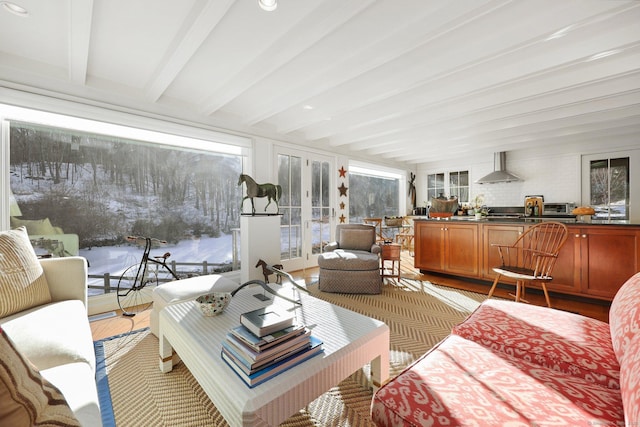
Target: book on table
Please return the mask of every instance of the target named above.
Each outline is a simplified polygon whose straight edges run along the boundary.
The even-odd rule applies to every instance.
[[[248,366],[252,367],[255,365],[267,363],[277,357],[310,344],[310,331],[307,329],[304,333],[297,335],[278,344],[262,351],[256,351],[252,348],[246,345],[243,341],[239,339],[232,333],[227,333],[226,341],[222,344],[231,348],[238,353],[241,358],[246,361]]]
[[[303,324],[295,324],[291,326],[277,331],[263,337],[258,337],[241,324],[231,330],[232,334],[256,352],[264,351],[274,346],[278,345],[283,341],[290,339],[298,335],[305,334],[309,334],[310,332]]]
[[[298,351],[289,354],[285,357],[266,366],[250,373],[245,372],[242,367],[242,363],[234,357],[232,353],[228,352],[224,345],[222,349],[222,358],[247,385],[252,388],[305,361],[322,353],[323,351],[322,342],[311,334],[310,339],[310,345]]]
[[[260,308],[256,310],[249,311],[240,315],[240,324],[244,325],[251,332],[258,337],[263,337],[293,325],[295,318],[293,313],[281,307],[272,305]]]
[[[295,320],[295,314],[281,307],[272,305],[240,314],[240,323],[248,329],[255,335],[259,337],[263,337],[293,325]]]

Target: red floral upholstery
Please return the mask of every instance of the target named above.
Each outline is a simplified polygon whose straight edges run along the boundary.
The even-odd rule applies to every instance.
[[[615,296],[610,309],[609,316],[609,322],[612,339],[613,347],[619,360],[621,360],[631,340],[640,333],[640,273],[637,273],[622,286]]]
[[[453,333],[500,352],[515,356],[551,369],[573,375],[610,388],[619,389],[619,365],[614,353],[608,324],[594,319],[558,310],[525,304],[515,304],[514,302],[488,299],[462,323],[453,329]]]
[[[616,295],[611,305],[609,322],[611,331],[613,347],[620,363],[621,379],[621,391],[626,422],[628,426],[635,425],[640,425],[640,273],[637,273],[623,285]]]
[[[625,417],[628,426],[640,425],[640,351],[628,351],[621,360],[621,391]],[[635,349],[640,348],[640,334],[629,344]]]
[[[497,353],[486,347],[452,334],[438,346],[413,364],[392,381],[383,386],[374,396],[371,409],[372,420],[379,426],[506,426],[556,425],[577,426],[618,425],[624,424],[620,391],[603,386],[579,377],[548,369],[519,357],[503,353]]]
[[[487,300],[442,342],[377,391],[372,399],[371,416],[377,426],[586,426],[640,426],[640,272],[623,285],[612,302],[609,324],[572,313],[508,301]]]

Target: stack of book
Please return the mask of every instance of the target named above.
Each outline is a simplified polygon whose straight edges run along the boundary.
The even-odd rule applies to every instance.
[[[267,307],[242,314],[240,318],[240,325],[231,330],[222,344],[222,358],[249,387],[254,387],[294,366],[312,357],[322,353],[322,342],[311,334],[310,330],[304,325],[296,324],[294,316],[289,312],[272,307]]]

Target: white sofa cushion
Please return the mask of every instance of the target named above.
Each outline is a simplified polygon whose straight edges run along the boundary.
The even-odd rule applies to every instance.
[[[94,370],[87,363],[81,362],[77,362],[58,366],[40,371],[41,375],[61,391],[65,398],[67,403],[77,418],[83,426],[97,427],[102,425],[101,412],[98,395],[96,387]]]
[[[95,372],[95,357],[91,332],[84,304],[78,300],[66,300],[32,308],[0,320],[0,324],[7,334],[13,341],[20,352],[27,358],[41,371],[62,364],[77,362],[86,362]]]
[[[0,386],[0,425],[13,426],[26,426],[31,425],[69,427],[80,425],[77,419],[67,403],[63,394],[37,371],[17,350],[15,346],[1,328],[0,329]]]

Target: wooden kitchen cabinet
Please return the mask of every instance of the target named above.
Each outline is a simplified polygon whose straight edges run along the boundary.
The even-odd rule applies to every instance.
[[[445,221],[417,221],[414,227],[415,241],[415,267],[420,269],[470,277],[477,277],[480,271],[479,240],[479,233],[477,224],[455,224]]]
[[[554,280],[548,284],[549,292],[580,296],[611,301],[624,282],[640,270],[640,226],[631,226],[567,224],[569,235],[567,241],[560,252],[553,273]],[[488,281],[493,281],[495,277],[492,268],[501,264],[498,252],[491,244],[512,244],[532,223],[454,223],[447,221],[415,221],[415,267],[421,270],[443,273]]]
[[[497,224],[482,225],[482,237],[483,261],[481,273],[483,279],[494,281],[495,275],[492,269],[501,265],[501,261],[498,249],[494,245],[512,245],[518,239],[525,229],[524,225]],[[504,281],[509,281],[505,277]]]
[[[569,236],[567,242],[560,252],[554,271],[554,279],[549,286],[549,290],[554,290],[560,292],[575,293],[586,296],[601,299],[611,300],[624,282],[640,270],[640,229],[627,227],[601,226],[594,225],[589,227],[569,226]]]

